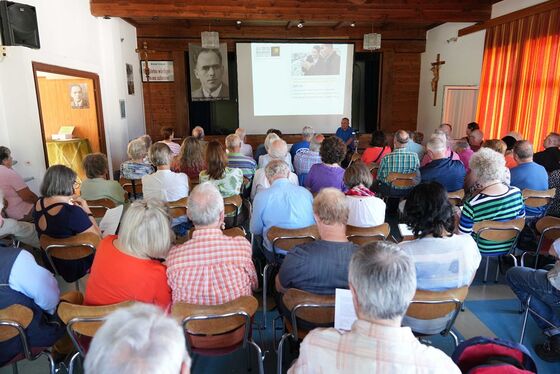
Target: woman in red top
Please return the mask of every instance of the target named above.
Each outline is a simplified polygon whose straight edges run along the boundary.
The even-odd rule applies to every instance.
[[[154,199],[148,199],[144,201],[136,201],[127,209],[121,222],[118,236],[112,235],[103,239],[97,249],[85,293],[84,305],[107,305],[127,301],[138,301],[157,305],[166,310],[171,305],[171,292],[167,282],[166,267],[159,259],[166,258],[172,242],[173,234],[167,209],[162,202]]]
[[[362,161],[366,164],[375,163],[379,164],[382,158],[387,154],[391,152],[390,147],[386,145],[386,141],[385,134],[381,131],[375,131],[372,135],[370,143],[370,147],[366,148],[362,156]]]

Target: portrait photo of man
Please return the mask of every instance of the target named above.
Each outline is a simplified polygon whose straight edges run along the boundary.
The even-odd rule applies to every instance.
[[[71,101],[71,107],[74,109],[85,109],[89,108],[89,102],[87,92],[87,85],[83,84],[71,84],[69,89]]]
[[[227,55],[227,50],[225,44],[220,45],[220,49],[210,49],[202,48],[196,45],[190,44],[189,49],[191,72],[191,97],[193,101],[201,101],[224,100],[229,99],[229,91],[227,71],[227,58],[222,57]]]

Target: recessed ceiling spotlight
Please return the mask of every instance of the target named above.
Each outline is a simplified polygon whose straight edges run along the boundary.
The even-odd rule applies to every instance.
[[[299,21],[297,25],[297,27],[301,29],[302,28],[304,27],[304,21],[302,20],[303,21]]]
[[[241,25],[242,23],[242,21],[241,20],[237,20],[236,23],[237,25]]]
[[[355,27],[356,26],[355,22],[351,22],[350,25],[350,27]]]

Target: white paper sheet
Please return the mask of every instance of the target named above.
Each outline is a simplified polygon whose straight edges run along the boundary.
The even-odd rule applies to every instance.
[[[413,231],[409,229],[407,224],[401,223],[402,224],[398,224],[398,226],[400,233],[402,237],[413,236],[415,236],[414,235]]]
[[[353,302],[351,291],[347,289],[338,289],[337,287],[335,294],[335,329],[342,331],[350,331],[353,324],[357,318]]]
[[[117,207],[113,208],[107,210],[104,216],[99,223],[99,227],[101,231],[103,238],[109,235],[113,235],[116,233],[123,211],[123,205],[118,205]]]

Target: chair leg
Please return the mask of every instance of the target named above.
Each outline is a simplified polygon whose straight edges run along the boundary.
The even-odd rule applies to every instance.
[[[454,341],[455,347],[456,348],[457,348],[459,344],[459,340],[456,334],[451,330],[449,330],[449,335],[451,335]]]
[[[76,291],[80,292],[79,280],[78,280],[74,282],[75,284]]]
[[[524,337],[526,328],[527,321],[529,313],[529,305],[528,305],[526,306],[525,307],[525,315],[524,313],[522,328],[520,337],[519,344],[523,344]],[[529,302],[530,298],[528,301]]]
[[[70,374],[74,374],[75,373],[75,369],[76,361],[79,360],[80,354],[81,353],[77,352],[73,354],[70,360],[69,365],[68,373]]]
[[[486,283],[487,281],[488,270],[489,264],[489,259],[491,258],[487,257],[486,258],[486,264],[484,276],[483,281],[483,283]]]
[[[267,310],[268,312],[267,303],[267,299],[268,277],[268,273],[271,266],[270,264],[267,264],[264,269],[263,274],[263,287],[262,291],[263,305],[263,321],[264,327],[266,330],[267,326]]]
[[[277,363],[277,372],[278,374],[282,374],[282,368],[283,352],[283,348],[285,340],[291,335],[287,333],[282,336],[282,337],[278,346]]]
[[[499,274],[500,270],[500,257],[497,257],[496,274],[495,278],[494,283],[498,283]]]
[[[12,365],[12,370],[13,374],[17,374],[19,373],[17,365],[17,362],[14,362]]]
[[[257,358],[259,367],[259,374],[264,374],[264,356],[263,356],[261,348],[251,339],[250,341],[249,339],[249,344],[251,344],[254,348],[257,354]]]
[[[42,354],[46,356],[49,362],[49,366],[50,374],[55,374],[56,372],[56,365],[53,358],[51,353],[46,351],[42,353]]]

